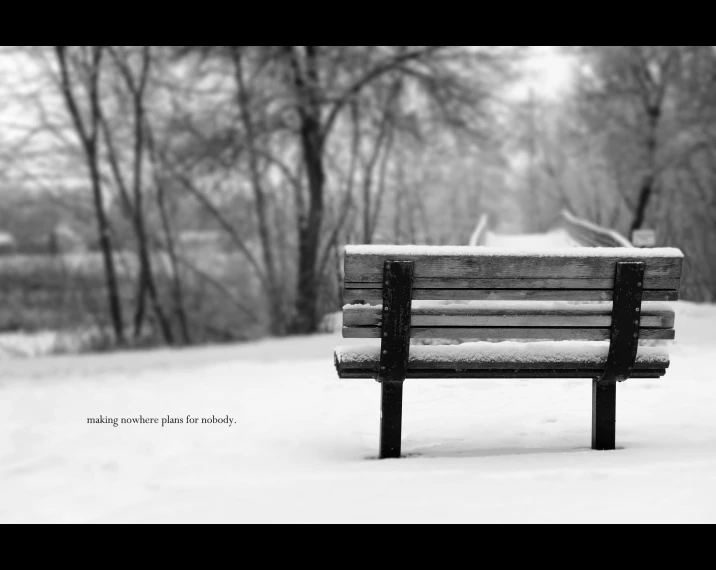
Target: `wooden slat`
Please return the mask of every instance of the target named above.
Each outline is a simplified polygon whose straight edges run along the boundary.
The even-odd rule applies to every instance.
[[[409,369],[406,376],[407,379],[452,379],[523,378],[532,378],[536,379],[543,378],[595,378],[601,374],[601,370],[579,369],[555,369],[547,370],[513,369],[491,370],[425,370]],[[338,369],[339,378],[348,379],[374,379],[378,372],[368,368],[360,369]],[[666,369],[633,370],[631,378],[659,378],[665,375]]]
[[[412,326],[417,327],[597,327],[610,327],[612,323],[612,305],[579,305],[547,306],[537,303],[515,303],[507,305],[495,301],[480,306],[460,305],[412,309]],[[344,311],[343,324],[348,327],[361,326],[382,326],[383,312],[380,307],[363,306]],[[674,311],[668,308],[644,307],[641,314],[641,327],[646,328],[673,328],[675,320]]]
[[[501,359],[472,361],[467,359],[445,360],[431,360],[414,356],[411,356],[409,363],[409,370],[495,370],[508,369],[551,370],[570,370],[579,369],[597,371],[604,371],[606,364],[606,358],[594,362],[576,361],[550,362],[528,361],[520,362]],[[351,361],[339,363],[335,365],[343,370],[358,369],[365,369],[378,370],[379,362],[377,358],[373,363]],[[634,363],[634,370],[667,369],[670,363],[666,362],[643,361]]]
[[[533,289],[529,290],[497,289],[488,290],[482,289],[423,289],[415,288],[413,292],[413,300],[454,301],[466,300],[525,301],[602,301],[609,302],[613,300],[613,292],[609,290],[567,290]],[[380,304],[382,300],[382,289],[344,290],[344,302],[348,304],[362,301],[371,304]],[[676,301],[680,298],[677,290],[645,290],[643,294],[643,301]]]
[[[580,328],[496,327],[411,327],[411,338],[435,338],[458,339],[491,340],[547,340],[560,341],[564,340],[597,341],[611,340],[611,328]],[[381,338],[381,329],[377,327],[349,327],[343,326],[343,338]],[[640,339],[648,340],[663,339],[675,339],[675,329],[640,329]]]
[[[579,279],[614,279],[618,261],[646,261],[645,279],[681,279],[683,256],[678,250],[664,250],[664,256],[644,255],[643,249],[613,248],[614,252],[606,252],[598,257],[595,252],[587,252],[588,248],[574,248],[574,252],[563,252],[552,256],[542,253],[510,252],[479,248],[432,248],[429,254],[422,253],[420,249],[408,247],[397,247],[387,248],[378,246],[371,252],[370,248],[346,249],[345,264],[345,282],[379,282],[382,278],[384,262],[390,260],[415,261],[415,279],[506,279],[510,278]]]
[[[612,289],[614,284],[614,278],[592,279],[576,279],[516,278],[484,279],[446,279],[424,278],[414,280],[414,287],[422,289],[598,289]],[[345,290],[381,288],[382,283],[373,275],[359,275],[353,276],[354,280],[345,282]],[[645,278],[644,289],[673,290],[679,289],[680,279],[655,278]]]

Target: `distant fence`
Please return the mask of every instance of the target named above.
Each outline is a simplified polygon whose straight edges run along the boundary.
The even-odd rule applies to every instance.
[[[582,219],[578,218],[564,209],[561,214],[561,223],[572,238],[583,246],[594,247],[634,247],[629,240],[617,232],[597,225]]]

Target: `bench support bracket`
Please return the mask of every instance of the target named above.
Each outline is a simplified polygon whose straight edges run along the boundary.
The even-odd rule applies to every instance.
[[[380,367],[378,381],[382,384],[381,397],[380,459],[400,458],[401,452],[403,384],[406,378],[409,357],[411,325],[411,310],[414,266],[414,262],[384,262],[383,308]]]
[[[632,375],[637,355],[641,317],[641,307],[645,266],[645,262],[617,262],[614,290],[610,347],[604,373],[601,377],[593,381],[592,450],[615,450],[616,404],[616,384],[625,381]]]

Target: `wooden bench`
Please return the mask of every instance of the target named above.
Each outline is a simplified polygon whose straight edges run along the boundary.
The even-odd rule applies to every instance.
[[[345,252],[345,274],[343,336],[347,338],[381,338],[380,346],[337,347],[334,357],[340,378],[373,378],[382,384],[380,443],[380,458],[400,458],[403,382],[412,378],[593,378],[592,449],[615,450],[616,384],[631,378],[657,378],[663,376],[670,362],[665,348],[639,346],[639,340],[674,339],[674,311],[660,302],[677,300],[684,254],[676,249],[574,248],[535,252],[478,247],[348,246]],[[411,339],[458,339],[476,341],[454,346],[411,346]]]

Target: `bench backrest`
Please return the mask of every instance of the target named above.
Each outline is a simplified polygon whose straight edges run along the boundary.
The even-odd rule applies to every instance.
[[[413,303],[411,336],[427,338],[570,340],[606,340],[610,338],[611,304],[570,304],[563,301],[612,301],[617,262],[638,261],[646,263],[642,299],[646,304],[641,318],[640,339],[673,339],[674,311],[649,302],[677,300],[684,256],[679,249],[583,248],[568,248],[537,252],[478,247],[396,246],[347,246],[345,253],[345,277],[344,300],[348,305],[344,311],[344,336],[352,338],[379,338],[381,331],[384,267],[386,261],[410,261],[414,262],[413,301],[471,302],[458,305]],[[557,300],[564,303],[543,303]]]

